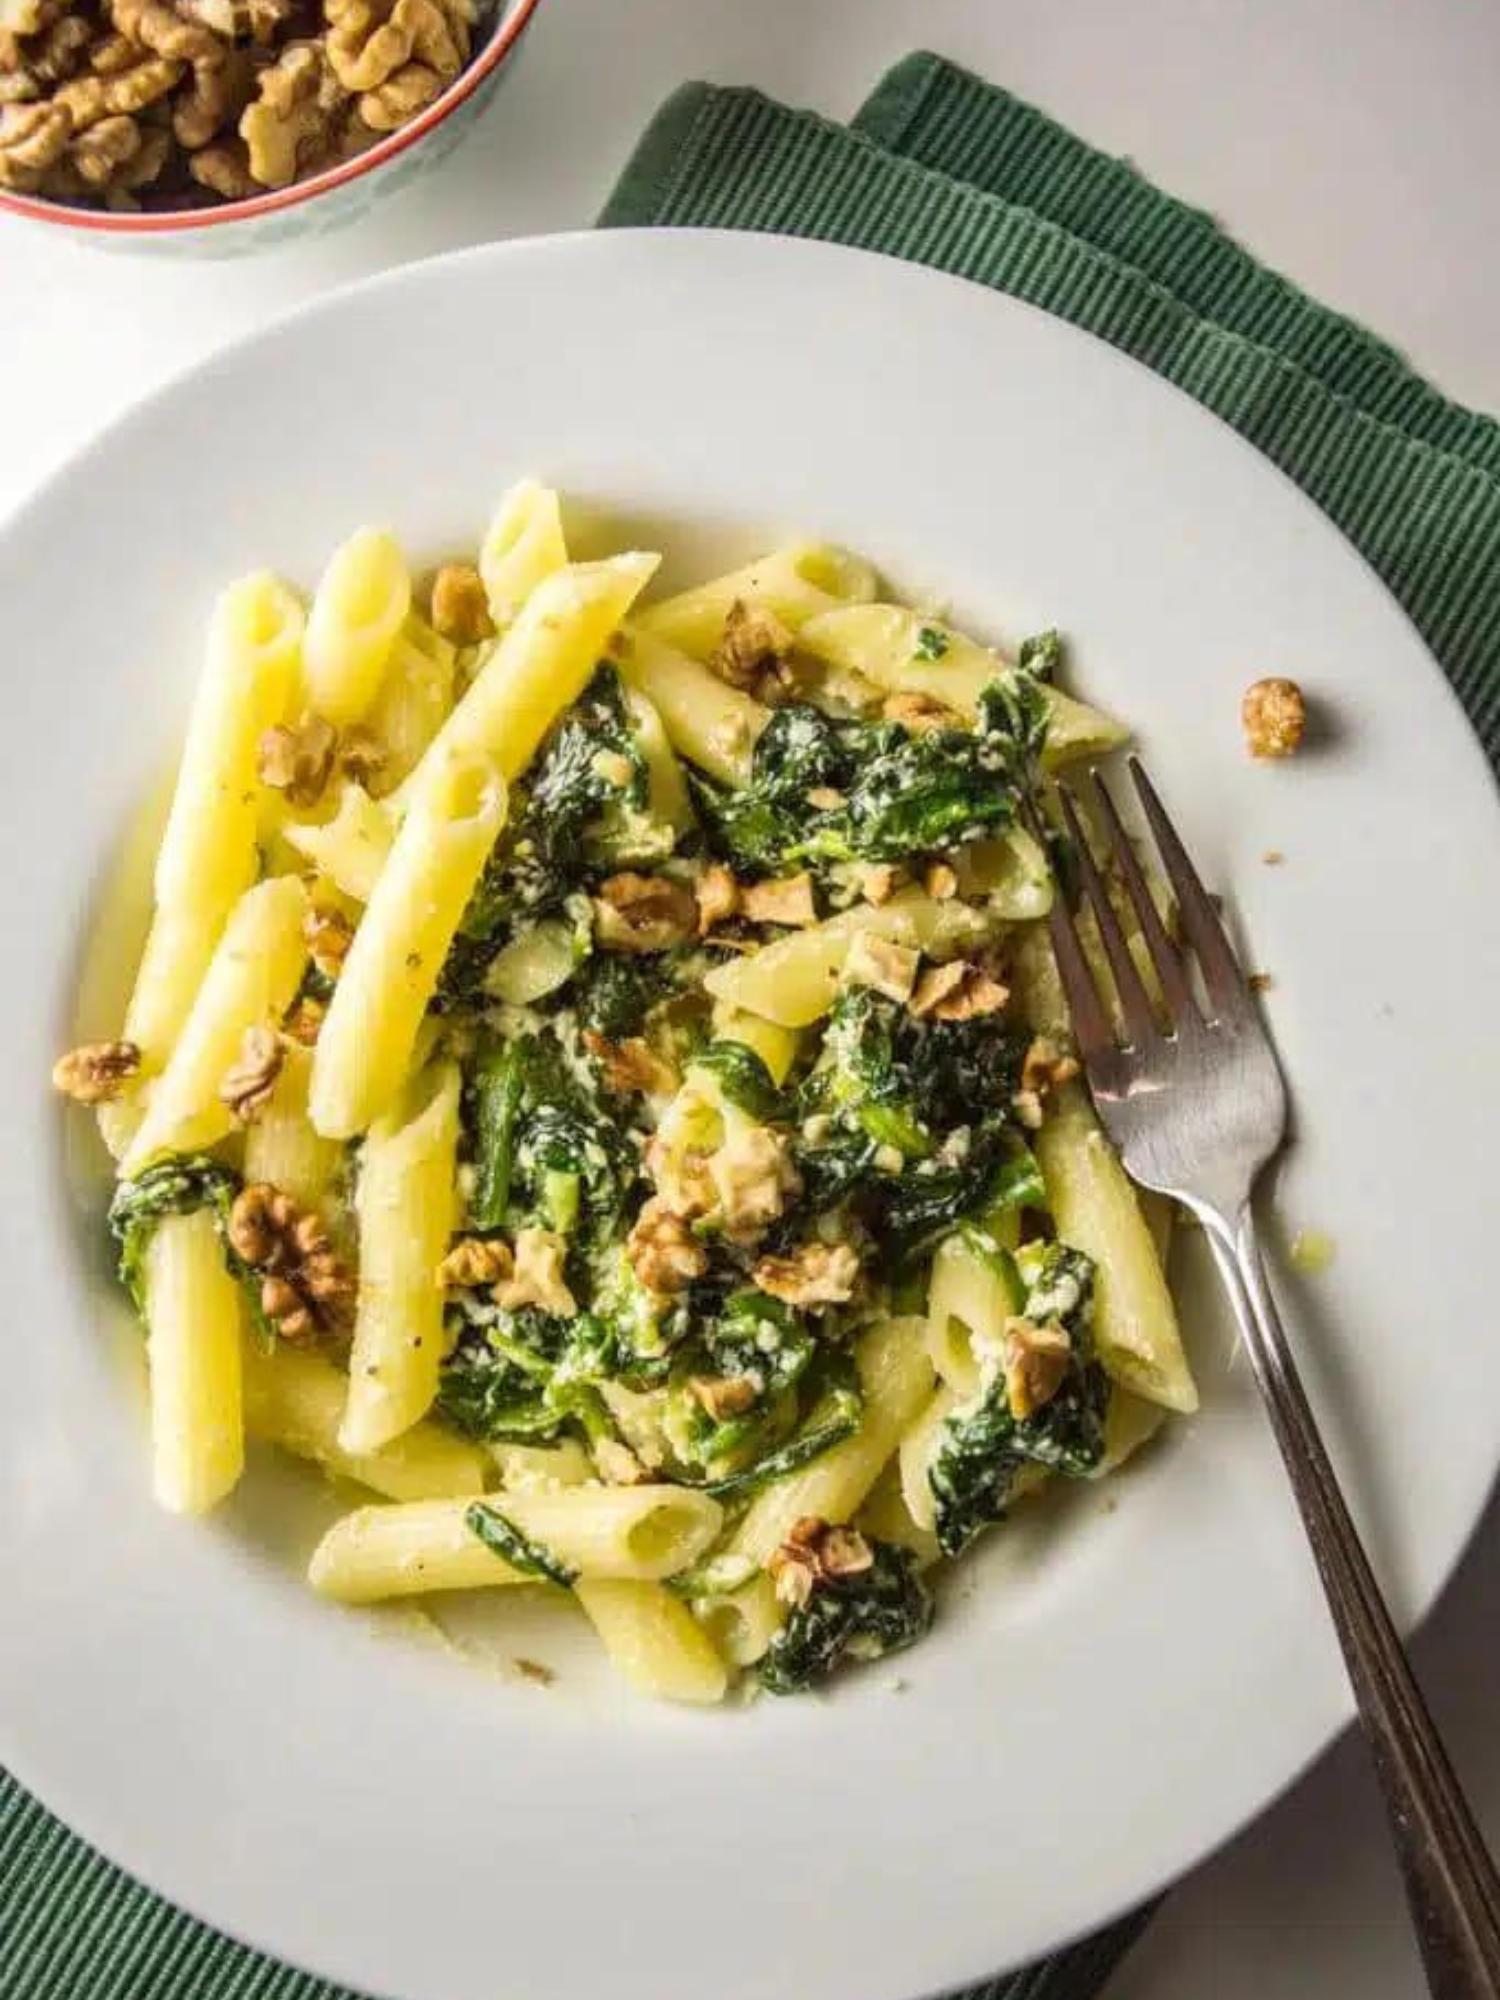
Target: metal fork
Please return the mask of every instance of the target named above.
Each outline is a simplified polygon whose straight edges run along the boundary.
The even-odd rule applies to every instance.
[[[1050,932],[1080,1056],[1100,1118],[1133,1179],[1189,1207],[1206,1231],[1301,1511],[1384,1794],[1431,1992],[1441,2000],[1496,2000],[1500,1993],[1500,1881],[1420,1693],[1321,1441],[1268,1285],[1251,1206],[1253,1183],[1285,1138],[1286,1093],[1277,1060],[1220,919],[1141,765],[1132,758],[1130,771],[1180,912],[1181,949],[1160,916],[1110,793],[1096,771],[1090,781],[1108,845],[1155,970],[1166,1020],[1160,1023],[1067,789],[1058,787],[1063,815],[1076,850],[1082,895],[1092,910],[1114,985],[1123,1029],[1119,1035],[1062,897],[1054,905]],[[1206,1003],[1195,989],[1194,960]]]

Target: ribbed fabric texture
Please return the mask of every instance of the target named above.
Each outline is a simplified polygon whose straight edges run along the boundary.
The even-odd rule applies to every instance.
[[[1458,690],[1493,762],[1500,762],[1500,424],[1446,400],[1383,343],[1255,262],[1203,214],[1186,207],[1003,91],[925,53],[896,66],[847,130],[748,93],[690,84],[671,99],[646,133],[603,217],[605,223],[740,227],[830,238],[925,262],[1015,294],[1087,328],[1144,361],[1230,422],[1294,478],[1344,530],[1403,603]],[[153,1896],[76,1839],[15,1783],[0,1774],[0,2000],[350,2000],[344,1992],[225,1939]],[[962,2000],[1091,2000],[1151,1915],[1146,1908],[1041,1963],[973,1990]]]

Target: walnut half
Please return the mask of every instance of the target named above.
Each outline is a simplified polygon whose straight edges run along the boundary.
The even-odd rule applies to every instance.
[[[859,1278],[860,1260],[852,1245],[811,1242],[786,1255],[762,1257],[753,1268],[753,1281],[761,1290],[791,1306],[806,1308],[848,1302]]]
[[[294,1342],[345,1332],[354,1308],[356,1281],[333,1248],[325,1226],[314,1212],[302,1209],[291,1197],[268,1183],[251,1183],[241,1190],[231,1207],[226,1233],[231,1248],[242,1262],[261,1276],[260,1308],[283,1337]]]
[[[81,1045],[59,1058],[52,1071],[52,1081],[55,1088],[78,1103],[95,1104],[116,1099],[128,1081],[140,1071],[142,1059],[141,1049],[129,1040],[114,1040]]]
[[[623,872],[604,880],[594,904],[596,941],[603,947],[636,955],[667,949],[693,938],[698,926],[698,905],[691,888],[666,877]]]
[[[864,1536],[856,1528],[830,1523],[815,1515],[798,1518],[787,1536],[772,1555],[768,1567],[779,1600],[796,1608],[806,1603],[816,1585],[865,1573],[873,1566],[874,1554]]]

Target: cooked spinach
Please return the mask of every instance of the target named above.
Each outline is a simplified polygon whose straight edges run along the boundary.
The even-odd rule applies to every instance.
[[[942,850],[1001,831],[1015,820],[1017,795],[1030,787],[1046,729],[1048,704],[1031,675],[1001,674],[981,698],[976,729],[944,728],[912,734],[896,722],[836,721],[807,706],[778,709],[756,743],[749,785],[736,792],[697,778],[696,789],[704,820],[739,869],[775,873],[803,866],[824,872],[842,863],[904,860],[921,851]],[[838,796],[838,804],[813,802],[819,792]]]
[[[229,1210],[242,1182],[233,1169],[206,1154],[171,1156],[146,1167],[137,1177],[119,1182],[110,1205],[108,1223],[118,1246],[118,1273],[138,1312],[144,1312],[145,1260],[151,1239],[164,1215],[190,1213],[206,1207],[212,1210],[222,1238]],[[239,1276],[247,1275],[226,1245],[226,1255]]]
[[[752,1118],[767,1124],[787,1116],[787,1106],[762,1057],[746,1044],[730,1039],[715,1039],[700,1045],[692,1054],[693,1066],[711,1074],[725,1100]]]
[[[998,1014],[956,1022],[915,1019],[903,1006],[869,989],[853,987],[840,994],[828,1018],[822,1051],[800,1087],[797,1110],[803,1122],[795,1157],[814,1207],[851,1202],[888,1265],[908,1260],[958,1219],[995,1195],[997,1178],[1013,1173],[1016,1140],[1009,1113],[1025,1043]]]
[[[1053,682],[1062,663],[1062,644],[1057,630],[1051,628],[1022,640],[1018,656],[1018,667],[1043,682]]]
[[[470,1148],[476,1175],[469,1203],[469,1225],[478,1231],[537,1224],[593,1242],[613,1234],[638,1172],[635,1155],[610,1109],[581,1066],[569,1064],[553,1033],[483,1040],[470,1066],[466,1102]]]
[[[846,1660],[869,1661],[901,1650],[921,1638],[932,1625],[934,1602],[911,1552],[892,1544],[872,1541],[872,1567],[855,1575],[817,1582],[806,1602],[793,1610],[764,1657],[758,1673],[762,1686],[778,1696],[804,1691],[830,1675]]]
[[[465,1511],[465,1525],[490,1551],[523,1576],[568,1587],[576,1581],[579,1571],[564,1564],[545,1546],[529,1538],[506,1516],[490,1503],[475,1500]]]
[[[1016,1254],[1016,1266],[1026,1290],[1022,1316],[1034,1323],[1061,1325],[1069,1334],[1072,1350],[1065,1382],[1047,1402],[1022,1420],[1012,1415],[1003,1371],[996,1365],[987,1370],[979,1394],[947,1418],[929,1472],[939,1543],[945,1554],[957,1555],[983,1528],[1003,1518],[1023,1468],[1034,1464],[1070,1477],[1087,1476],[1102,1457],[1108,1382],[1093,1355],[1090,1331],[1094,1266],[1084,1254],[1061,1243],[1029,1244]]]
[[[572,981],[570,989],[580,1028],[593,1031],[614,1042],[639,1033],[651,1008],[671,991],[671,960],[663,955],[632,957],[599,952],[586,961]]]

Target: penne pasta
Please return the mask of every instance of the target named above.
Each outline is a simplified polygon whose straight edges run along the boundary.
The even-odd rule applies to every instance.
[[[839,990],[842,969],[854,936],[861,932],[946,958],[981,944],[995,934],[995,925],[963,902],[938,902],[912,887],[879,905],[862,904],[813,928],[792,933],[754,953],[714,969],[703,982],[715,1001],[740,1008],[787,1028],[806,1027],[828,1012]]]
[[[359,903],[368,903],[395,839],[395,826],[391,816],[372,800],[363,787],[350,781],[342,787],[334,816],[323,823],[287,824],[282,831],[288,844],[342,894]]]
[[[278,1025],[297,990],[307,958],[302,929],[307,897],[300,882],[290,876],[265,881],[243,894],[223,932],[174,1049],[153,1090],[145,1116],[124,1156],[122,1172],[132,1175],[160,1153],[199,1150],[217,1143],[234,1129],[234,1116],[220,1094],[221,1085],[238,1058],[247,1029]]]
[[[785,1621],[785,1607],[778,1602],[770,1577],[760,1570],[744,1584],[726,1593],[694,1599],[691,1612],[721,1659],[735,1668],[749,1668],[762,1659]]]
[[[456,744],[429,752],[437,766],[423,765],[424,777],[380,873],[344,964],[316,1045],[309,1100],[312,1125],[326,1138],[348,1138],[368,1127],[390,1104],[408,1072],[421,1023],[465,907],[505,818],[506,788],[493,762]]]
[[[531,480],[523,480],[506,492],[481,542],[478,565],[494,623],[502,631],[511,624],[538,585],[568,563],[557,493]]]
[[[632,552],[603,562],[571,565],[546,577],[534,590],[449,717],[411,783],[420,784],[430,760],[460,752],[493,760],[508,783],[521,776],[556,717],[584,691],[616,630],[659,563],[656,555]]]
[[[173,1513],[200,1514],[211,1508],[238,1484],[244,1461],[241,1368],[241,1296],[227,1269],[212,1212],[201,1210],[162,1218],[146,1250],[144,1311],[147,1325],[154,1494],[159,1504]]]
[[[282,1041],[281,1066],[268,1104],[245,1133],[244,1171],[246,1182],[270,1184],[289,1196],[302,1208],[317,1209],[323,1205],[343,1169],[344,1149],[341,1143],[325,1139],[314,1130],[308,1114],[308,1094],[311,1072],[311,1051],[294,1041]]]
[[[828,544],[808,543],[779,549],[749,565],[655,603],[639,616],[639,629],[697,659],[707,659],[720,642],[728,614],[736,602],[759,605],[773,612],[786,625],[796,631],[810,618],[843,605],[869,602],[878,587],[870,565],[846,550]]]
[[[383,752],[385,762],[372,782],[382,794],[395,790],[414,770],[453,708],[456,666],[455,648],[420,617],[411,613],[397,637],[365,724]]]
[[[379,1449],[365,1452],[348,1452],[338,1440],[349,1383],[343,1371],[319,1355],[279,1342],[268,1350],[257,1336],[243,1341],[242,1357],[245,1428],[250,1436],[318,1464],[334,1476],[355,1482],[396,1501],[478,1495],[484,1490],[488,1468],[485,1452],[433,1423],[417,1422]]]
[[[391,1110],[370,1127],[361,1154],[355,1208],[359,1232],[359,1285],[346,1408],[338,1439],[345,1452],[366,1453],[386,1445],[427,1414],[435,1397],[443,1348],[443,1291],[436,1274],[458,1216],[455,1187],[460,1079],[456,1064],[443,1063],[419,1074]]]
[[[516,1531],[580,1577],[657,1581],[690,1564],[718,1538],[723,1511],[710,1496],[674,1486],[603,1487],[593,1485],[505,1494],[500,1512]],[[330,1530],[314,1552],[309,1573],[314,1589],[344,1602],[362,1602],[449,1589],[497,1587],[537,1581],[535,1575],[516,1569],[475,1534],[466,1521],[467,1503],[460,1499],[365,1508],[345,1517]]]
[[[602,1641],[616,1670],[635,1690],[655,1698],[697,1705],[715,1704],[724,1698],[728,1679],[725,1664],[686,1606],[657,1582],[581,1577],[575,1587],[575,1595]]]
[[[1199,1398],[1181,1340],[1171,1294],[1133,1187],[1081,1092],[1070,1090],[1034,1140],[1060,1238],[1086,1252],[1097,1264],[1093,1330],[1100,1362],[1119,1383],[1147,1400],[1186,1414],[1196,1410]]]
[[[860,676],[889,692],[911,691],[929,696],[971,723],[984,688],[1011,669],[1006,659],[916,610],[888,604],[859,604],[835,609],[807,622],[799,633],[799,645],[822,661]],[[1100,712],[1054,688],[1047,689],[1050,718],[1044,761],[1051,767],[1081,756],[1102,754],[1126,741],[1128,732]]]
[[[754,745],[770,719],[771,711],[750,695],[730,686],[689,654],[677,650],[653,633],[638,626],[613,653],[626,684],[653,704],[673,747],[691,763],[721,783],[741,788],[749,781]]]
[[[807,1516],[843,1523],[853,1518],[913,1420],[931,1395],[934,1377],[925,1346],[925,1322],[914,1318],[898,1318],[879,1323],[862,1337],[854,1353],[866,1404],[857,1432],[800,1470],[766,1488],[755,1499],[728,1539],[727,1550],[764,1566],[798,1521]]]
[[[318,585],[309,614],[303,652],[303,691],[309,708],[340,728],[360,720],[372,705],[411,607],[411,578],[395,537],[382,530],[362,527],[334,552]]]
[[[293,689],[304,622],[302,609],[290,592],[269,573],[257,573],[229,587],[218,600],[211,619],[206,662],[194,704],[176,786],[155,869],[155,893],[158,906],[171,910],[218,911],[220,919],[256,877],[257,760],[259,735],[282,716]]]

